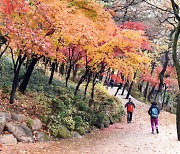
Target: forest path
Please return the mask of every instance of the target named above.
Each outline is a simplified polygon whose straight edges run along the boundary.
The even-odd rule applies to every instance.
[[[132,99],[136,106],[136,108],[133,114],[133,119],[132,123],[126,123],[126,117],[123,117],[122,122],[112,125],[108,128],[101,130],[96,130],[80,139],[68,139],[55,142],[41,143],[32,143],[28,144],[22,143],[16,145],[3,147],[3,151],[0,153],[7,154],[19,154],[23,153],[34,154],[83,154],[87,153],[94,154],[142,154],[146,153],[151,154],[173,154],[180,153],[180,144],[177,140],[175,121],[175,115],[164,111],[161,111],[159,119],[159,134],[151,134],[150,122],[148,113],[149,105],[140,102],[133,98]],[[127,99],[124,99],[126,96],[118,95],[116,96],[122,101],[123,105],[127,102]],[[114,94],[117,88],[109,88],[108,90],[110,94]]]

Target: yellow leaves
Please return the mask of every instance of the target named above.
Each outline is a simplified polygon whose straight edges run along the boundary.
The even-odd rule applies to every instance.
[[[78,8],[76,9],[81,9],[81,10],[85,15],[87,17],[93,20],[95,20],[97,16],[97,12],[95,8],[94,10],[93,4],[89,1],[76,0],[72,0],[70,1],[68,6],[70,7],[74,6]]]
[[[86,1],[78,0],[66,0],[70,3],[68,3],[68,7],[72,8],[76,8],[75,9],[80,11],[82,13],[88,18],[95,21],[96,20],[98,20],[98,16],[99,18],[101,14],[102,16],[101,18],[107,17],[107,13],[105,13],[105,12],[102,5],[97,2],[98,1],[90,0],[88,1],[84,0]]]
[[[70,0],[64,0],[62,1],[57,0],[53,1],[47,1],[49,2],[41,1],[45,3],[41,5],[47,5],[49,11],[45,12],[47,16],[51,17],[51,12],[53,12],[54,17],[52,18],[55,28],[60,30],[66,45],[69,45],[70,42],[77,44],[82,43],[80,44],[86,45],[86,44],[90,45],[97,46],[98,42],[102,41],[107,41],[112,34],[116,26],[110,16],[108,12],[104,11],[103,7],[99,4],[95,3],[95,1]],[[92,20],[92,18],[96,18],[96,20]],[[89,16],[91,17],[87,17],[87,15]]]
[[[97,62],[99,63],[102,61],[109,65],[107,66],[113,69],[121,71],[130,81],[131,79],[132,81],[134,72],[138,70],[145,71],[147,71],[145,69],[147,66],[148,68],[151,61],[149,57],[150,56],[146,54],[141,52],[140,48],[142,43],[146,38],[143,35],[145,34],[141,31],[137,31],[133,30],[127,31],[129,30],[123,30],[121,31],[117,30],[116,32],[116,36],[112,37],[113,38],[109,37],[109,40],[102,45],[94,48],[95,47],[90,46],[88,47],[86,46],[87,53],[88,55],[92,60],[90,66],[91,64],[91,66]]]
[[[168,44],[163,44],[165,45],[157,45],[156,48],[158,51],[167,51],[168,49]]]

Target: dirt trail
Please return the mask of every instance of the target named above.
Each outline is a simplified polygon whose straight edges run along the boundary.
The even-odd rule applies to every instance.
[[[146,153],[151,154],[173,154],[180,153],[180,142],[177,141],[176,132],[175,119],[175,115],[162,111],[160,115],[160,119],[159,128],[160,134],[151,134],[150,124],[149,117],[147,113],[149,106],[138,101],[134,99],[133,100],[136,106],[133,116],[133,122],[129,124],[126,121],[126,117],[124,117],[122,122],[117,124],[111,125],[109,128],[101,130],[96,130],[80,139],[69,139],[63,140],[56,142],[40,143],[30,144],[23,144],[23,143],[11,146],[7,146],[3,147],[3,154],[17,154],[26,153],[33,154],[31,153],[38,154],[82,154],[86,153],[95,154],[142,154]],[[118,95],[124,105],[128,101],[124,99],[125,96]],[[109,89],[110,94],[114,94],[117,88]]]

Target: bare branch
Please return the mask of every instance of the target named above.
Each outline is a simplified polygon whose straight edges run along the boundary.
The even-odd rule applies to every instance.
[[[164,12],[168,12],[169,13],[174,14],[174,13],[166,9],[161,8],[145,0],[144,1],[144,2],[154,7],[155,8],[156,8]]]
[[[171,0],[172,6],[174,13],[175,16],[178,21],[180,22],[179,10],[179,6],[176,4],[174,0]]]

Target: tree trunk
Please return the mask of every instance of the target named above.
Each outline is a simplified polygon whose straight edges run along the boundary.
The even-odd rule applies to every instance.
[[[87,89],[91,79],[92,75],[92,71],[90,71],[87,81],[85,88],[84,95],[84,100],[85,98],[87,93]]]
[[[53,62],[51,66],[51,74],[49,80],[49,84],[51,84],[53,79],[55,68],[56,62]]]
[[[179,88],[180,90],[180,67],[179,58],[177,56],[177,44],[180,33],[180,21],[178,21],[178,24],[176,28],[175,34],[173,39],[172,54],[174,65],[176,69],[178,81]],[[176,116],[177,132],[178,139],[180,142],[180,93],[177,98],[177,103]],[[174,11],[176,11],[175,8]]]
[[[33,58],[29,66],[30,67],[28,67],[23,80],[19,88],[19,91],[24,94],[25,91],[27,87],[29,81],[32,73],[36,64],[39,59],[37,57],[33,57]]]
[[[12,86],[10,97],[10,104],[13,104],[14,102],[15,95],[18,84],[18,80],[20,68],[18,68],[15,73],[14,76]]]
[[[165,106],[167,106],[169,102],[170,97],[169,96],[168,94],[165,104],[167,105]]]
[[[163,109],[165,102],[166,93],[167,87],[165,86],[163,99],[162,104],[162,108],[160,109]]]
[[[166,85],[164,89],[164,94],[162,104],[162,106],[161,111],[164,107],[166,95],[166,92],[167,88]]]
[[[66,74],[66,88],[68,84],[68,81],[70,77],[71,71],[73,67],[76,64],[73,62],[74,50],[76,49],[73,47],[71,51],[71,48],[69,47],[69,55],[68,55],[68,58],[69,58],[69,68],[67,68],[68,69]],[[72,52],[71,52],[72,51]]]
[[[180,142],[180,93],[177,98],[177,102],[176,115],[176,119],[177,131],[178,139]]]
[[[0,54],[0,60],[1,58],[6,51],[8,47],[8,45],[6,45],[6,46],[2,52]]]
[[[68,68],[68,64],[66,64],[65,67],[65,76],[67,76]]]
[[[130,85],[128,92],[126,96],[126,99],[128,99],[131,93],[132,87],[137,74],[137,72],[135,72],[134,75],[133,80]]]
[[[72,71],[72,66],[71,61],[66,75],[66,86],[67,88],[69,77],[70,79],[71,69]]]
[[[77,85],[75,90],[74,95],[77,95],[77,93],[81,84],[82,84],[88,74],[89,70],[87,68],[85,72],[85,73],[80,79]]]
[[[134,81],[132,81],[129,88],[128,92],[126,96],[126,99],[128,99],[130,95]]]
[[[146,101],[147,97],[147,93],[149,88],[149,82],[147,82],[146,87],[144,91],[144,98]],[[157,63],[153,62],[152,65],[151,73],[150,73],[152,77],[154,71],[155,65]]]
[[[120,85],[118,87],[116,92],[114,96],[116,96],[117,95],[119,91],[122,87],[123,84],[121,82]]]
[[[147,82],[146,85],[144,92],[144,100],[146,100],[147,96],[147,94],[149,86],[149,82]]]
[[[108,68],[106,76],[104,81],[104,85],[106,85],[108,81],[109,74],[110,68]]]
[[[57,61],[55,64],[55,71],[58,72],[58,68],[59,64]]]
[[[169,55],[168,57],[169,51],[166,51],[165,54],[165,62],[164,62],[162,71],[159,73],[159,77],[160,81],[157,93],[156,92],[155,100],[156,100],[159,93],[160,91],[161,93],[164,82],[164,75],[168,65],[169,59]]]
[[[94,98],[94,94],[96,82],[97,75],[97,73],[94,77],[92,84],[91,99],[92,101]]]
[[[46,75],[47,68],[48,60],[45,56],[43,59],[44,65],[45,66],[44,69],[44,75]]]
[[[1,47],[1,46],[7,42],[7,38],[6,40],[5,36],[3,36],[0,32],[0,41],[1,39],[0,44],[0,49]]]
[[[22,64],[26,57],[25,54],[22,58],[22,55],[19,55],[16,61],[16,63],[15,63],[13,58],[14,68],[14,76],[12,86],[10,97],[10,102],[8,103],[13,104],[14,102],[14,101],[16,90],[18,86],[19,76],[19,74]]]
[[[77,75],[78,69],[78,65],[75,65],[73,68],[73,80],[74,82]]]
[[[63,77],[64,73],[65,68],[64,70],[65,65],[63,61],[61,65],[60,64],[59,72]]]
[[[138,85],[138,89],[140,93],[141,92],[142,94],[142,90],[144,81],[143,81]]]
[[[128,86],[128,82],[127,81],[124,85],[121,95],[124,95],[124,92],[127,86]]]
[[[151,101],[151,97],[155,89],[155,86],[153,86],[148,96],[148,101]]]

